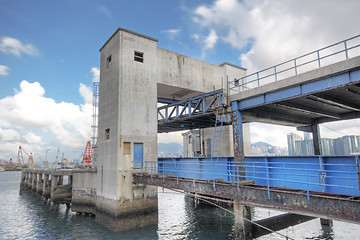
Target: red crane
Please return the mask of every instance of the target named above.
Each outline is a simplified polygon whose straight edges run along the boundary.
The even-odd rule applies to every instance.
[[[83,155],[83,159],[81,165],[82,166],[91,166],[92,164],[92,156],[93,158],[92,148],[89,140],[86,145],[85,151]]]

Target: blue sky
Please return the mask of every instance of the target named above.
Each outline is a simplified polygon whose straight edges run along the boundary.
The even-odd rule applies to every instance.
[[[241,1],[231,0],[203,1],[167,0],[149,1],[145,0],[123,1],[87,1],[83,0],[69,1],[10,1],[0,0],[0,159],[15,158],[18,146],[22,145],[27,151],[35,153],[43,159],[45,158],[45,149],[52,149],[49,153],[50,160],[55,157],[58,146],[68,159],[77,159],[84,150],[86,142],[90,137],[91,113],[91,83],[99,77],[99,49],[118,27],[124,28],[159,39],[158,46],[182,54],[216,64],[228,62],[248,68],[250,73],[360,33],[355,23],[360,22],[358,11],[360,5],[359,1],[295,1],[273,0]],[[293,130],[288,128],[271,128],[254,124],[252,128],[252,141],[266,141],[276,145],[284,145],[286,141],[286,133]],[[181,142],[181,135],[169,135],[158,139],[163,142]],[[332,125],[337,130],[352,134],[356,130],[338,125]],[[281,134],[285,136],[280,140],[273,136]]]

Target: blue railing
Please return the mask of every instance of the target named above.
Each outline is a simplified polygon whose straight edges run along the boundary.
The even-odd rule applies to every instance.
[[[241,163],[235,163],[233,157],[221,157],[216,161],[206,158],[161,158],[157,161],[147,162],[133,167],[141,169],[141,173],[146,172],[151,175],[156,174],[161,174],[164,178],[168,175],[172,175],[177,178],[189,178],[195,180],[199,179],[204,180],[212,180],[214,188],[218,179],[227,182],[237,183],[237,187],[240,185],[241,177],[245,175],[245,180],[249,180],[253,181],[258,185],[267,186],[269,198],[270,196],[270,187],[278,187],[291,189],[304,190],[310,198],[310,191],[340,194],[355,196],[360,196],[360,179],[359,156],[315,156],[293,157],[245,157],[245,162]]]
[[[240,92],[272,82],[297,75],[301,73],[315,69],[336,62],[360,55],[360,35],[358,35],[353,37],[336,43],[317,50],[293,59],[284,62],[248,75],[230,82],[228,86],[230,95],[235,92]]]

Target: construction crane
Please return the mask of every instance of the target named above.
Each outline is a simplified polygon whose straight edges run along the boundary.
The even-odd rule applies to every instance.
[[[21,146],[19,146],[17,158],[15,166],[12,167],[12,169],[21,169],[21,168],[26,166],[28,167],[34,164],[34,160],[31,152],[29,155]],[[23,153],[25,153],[28,157],[27,164],[25,164],[24,157],[23,158]]]
[[[82,167],[91,166],[92,164],[92,159],[93,155],[91,145],[89,140],[86,145],[85,151],[83,155],[83,159],[81,165]]]

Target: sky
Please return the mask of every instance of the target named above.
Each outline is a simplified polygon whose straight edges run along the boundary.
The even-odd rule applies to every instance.
[[[358,30],[360,2],[356,0],[300,0],[296,1],[276,0],[253,0],[249,1],[225,0],[208,1],[200,0],[161,0],[105,1],[85,0],[43,1],[0,0],[0,159],[16,158],[18,147],[22,146],[25,151],[35,155],[35,160],[45,160],[48,148],[48,161],[54,159],[58,152],[71,160],[79,160],[87,141],[91,138],[92,92],[92,83],[99,80],[99,49],[119,26],[158,39],[158,47],[215,64],[229,62],[247,68],[249,73],[254,72],[358,34]],[[264,141],[277,146],[286,146],[286,133],[295,132],[294,128],[281,127],[255,123],[251,125],[251,142]],[[359,121],[355,120],[345,124],[340,122],[320,126],[322,137],[340,137],[347,134],[359,134]],[[159,136],[159,142],[173,142],[182,143],[181,134],[168,134]]]

